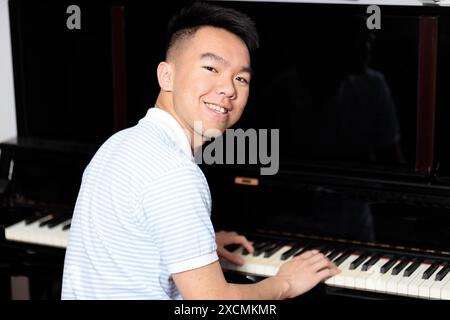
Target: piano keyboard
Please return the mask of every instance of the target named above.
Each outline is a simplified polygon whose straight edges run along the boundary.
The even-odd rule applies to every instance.
[[[383,254],[367,251],[354,251],[338,248],[324,246],[298,245],[292,245],[274,242],[261,242],[253,242],[255,252],[251,255],[244,248],[240,247],[232,251],[244,258],[245,264],[241,266],[237,266],[221,259],[222,269],[240,272],[246,274],[266,277],[275,275],[282,264],[305,251],[312,249],[318,249],[337,265],[342,272],[335,276],[325,281],[326,285],[337,287],[376,292],[388,294],[428,299],[441,299],[450,300],[450,263],[446,261],[403,257],[399,255]]]
[[[53,247],[66,248],[68,239],[71,220],[63,217],[55,217],[51,215],[48,215],[43,217],[39,216],[32,216],[15,224],[5,228],[5,236],[6,240],[22,242]]]

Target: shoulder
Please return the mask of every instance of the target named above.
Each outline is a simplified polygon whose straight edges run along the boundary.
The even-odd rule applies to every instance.
[[[139,123],[138,125],[121,131],[110,137],[100,148],[96,154],[92,162],[93,166],[114,169],[119,168],[128,175],[136,175],[144,179],[152,179],[180,167],[188,167],[194,165],[187,157],[183,156],[182,151],[173,142],[165,131],[153,123]],[[118,174],[121,172],[114,172]]]
[[[154,189],[158,189],[162,191],[186,193],[195,193],[199,191],[205,191],[208,187],[207,181],[200,168],[193,163],[188,164],[184,164],[165,171],[148,181],[143,189],[147,191]]]

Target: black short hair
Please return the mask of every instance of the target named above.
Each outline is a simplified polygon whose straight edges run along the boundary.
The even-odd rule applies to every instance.
[[[224,29],[234,34],[244,41],[249,51],[252,56],[259,46],[259,36],[255,24],[250,17],[245,14],[234,9],[202,2],[195,1],[182,9],[175,15],[171,19],[168,25],[166,47],[166,57],[169,50],[177,41],[192,35],[201,27],[206,26],[210,26]]]

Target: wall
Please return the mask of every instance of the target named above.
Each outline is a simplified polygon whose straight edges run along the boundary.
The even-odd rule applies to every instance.
[[[9,15],[8,6],[8,0],[0,0],[0,81],[0,142],[17,136],[16,116],[15,111],[14,87],[13,78],[12,57],[10,35]]]

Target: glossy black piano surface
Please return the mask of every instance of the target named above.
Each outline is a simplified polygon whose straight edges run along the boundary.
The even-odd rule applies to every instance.
[[[340,263],[346,269],[361,255],[359,268],[376,255],[374,271],[393,260],[387,274],[400,262],[417,263],[417,281],[427,272],[434,282],[439,273],[446,282],[445,275],[450,259],[450,130],[448,125],[450,29],[450,8],[382,6],[382,29],[369,31],[365,26],[366,6],[348,5],[240,2],[220,2],[247,12],[257,23],[261,36],[261,49],[254,58],[255,73],[248,106],[235,128],[280,129],[279,172],[272,176],[260,176],[262,164],[244,165],[225,164],[202,165],[210,186],[213,201],[212,218],[216,229],[235,230],[248,235],[256,244],[267,244],[258,260],[282,243],[285,247],[273,253],[280,255],[291,247],[319,249],[339,260],[343,253],[351,254]],[[46,294],[36,293],[34,298],[57,298],[66,238],[70,228],[70,218],[84,168],[102,141],[121,127],[134,125],[152,104],[157,93],[154,69],[163,56],[163,49],[154,45],[164,40],[164,26],[176,7],[131,1],[100,1],[94,5],[83,2],[86,19],[82,32],[75,34],[66,29],[58,10],[70,3],[47,0],[37,3],[13,0],[10,5],[19,139],[0,144],[0,224],[4,230],[0,247],[0,271],[4,283],[9,275],[26,275],[48,289]],[[387,276],[369,284],[369,289],[355,286],[356,279],[349,277],[319,286],[312,294],[314,298],[345,296],[356,298],[396,299],[426,297],[427,289],[416,287],[409,294],[388,292]],[[125,8],[121,17],[125,23],[125,73],[120,80],[126,85],[125,95],[118,98],[110,85],[118,77],[113,68],[112,44],[117,42],[111,11],[112,6]],[[254,281],[265,274],[265,269],[249,263],[250,269],[227,272],[227,276],[237,281]],[[115,99],[123,99],[119,111]],[[40,30],[33,27],[39,21],[43,23]],[[257,185],[246,185],[245,181],[257,181]]]

